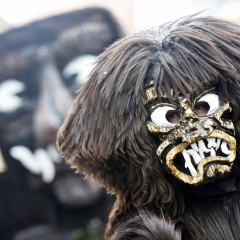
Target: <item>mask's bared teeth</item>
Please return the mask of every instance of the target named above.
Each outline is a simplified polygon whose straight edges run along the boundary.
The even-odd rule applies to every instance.
[[[193,165],[191,161],[190,155],[188,154],[187,150],[183,150],[183,151],[182,153],[185,160],[185,168],[188,168],[190,172],[193,177],[197,175],[197,172]]]
[[[181,152],[181,156],[177,157],[175,160],[176,167],[181,171],[188,175],[190,175],[194,177],[198,175],[198,167],[200,162],[205,159],[211,157],[228,155],[231,153],[227,144],[227,143],[222,140],[218,138],[206,138],[208,139],[203,139],[198,141],[191,144],[185,149]],[[211,171],[211,167],[208,174],[212,175]],[[210,158],[211,162],[215,158]],[[221,147],[221,150],[218,148]]]
[[[201,140],[198,142],[199,150],[208,153],[206,152],[210,152],[210,149],[207,148],[203,140]]]
[[[227,155],[231,154],[230,153],[229,148],[228,150],[227,143],[226,142],[222,142],[221,147],[222,152]]]

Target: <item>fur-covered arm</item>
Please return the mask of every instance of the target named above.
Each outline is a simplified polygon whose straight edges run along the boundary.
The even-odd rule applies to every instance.
[[[141,210],[138,215],[133,218],[129,219],[118,226],[114,234],[109,240],[124,240],[133,239],[154,240],[178,240],[182,239],[182,235],[183,223],[176,221],[174,222],[168,219],[164,218],[160,218],[157,216]]]

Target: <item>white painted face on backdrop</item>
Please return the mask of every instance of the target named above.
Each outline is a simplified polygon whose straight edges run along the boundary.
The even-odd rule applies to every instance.
[[[9,150],[9,153],[12,158],[21,163],[23,167],[33,174],[42,176],[42,180],[46,183],[50,183],[54,180],[56,172],[55,164],[63,163],[63,161],[55,147],[54,143],[48,143],[45,148],[39,148],[34,151],[30,150],[27,146],[21,145],[12,146]],[[7,79],[0,83],[0,114],[11,114],[17,111],[23,107],[30,100],[24,94],[24,92],[28,86],[25,85],[27,84],[15,78],[13,79]],[[83,55],[72,60],[66,64],[62,71],[62,78],[70,92],[73,94],[86,82],[89,74],[94,66],[94,62],[96,59],[96,57],[92,55]]]

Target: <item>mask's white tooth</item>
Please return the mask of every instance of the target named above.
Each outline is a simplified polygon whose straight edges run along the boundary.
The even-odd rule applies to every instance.
[[[187,153],[193,157],[195,163],[198,164],[200,161],[201,163],[201,158],[199,154],[194,150],[190,150],[192,149],[188,150],[187,149]]]
[[[10,155],[14,158],[22,163],[22,165],[32,173],[35,174],[39,174],[41,173],[41,169],[40,168],[37,160],[36,159],[36,158],[30,150],[24,146],[13,146],[9,151]]]
[[[52,159],[55,163],[61,163],[62,161],[62,159],[59,152],[58,152],[56,148],[53,144],[49,144],[47,147],[47,151]]]
[[[216,147],[216,141],[215,143],[216,139],[214,138],[207,138],[208,144],[208,148],[210,149],[212,147]]]
[[[211,149],[211,156],[216,156],[216,153],[214,149],[212,147]]]
[[[198,143],[199,148],[199,152],[201,159],[204,159],[205,158],[204,151],[206,153],[210,152],[210,149],[206,148],[205,143],[204,144],[203,140],[200,140]]]
[[[217,141],[215,149],[216,147],[216,151],[217,151],[221,143],[221,139],[218,138]]]
[[[227,146],[227,143],[223,141],[221,145],[221,149],[224,154],[229,155],[230,153],[230,152]]]
[[[194,144],[191,144],[192,149],[198,152],[199,148],[198,150],[198,147],[196,143],[192,143]]]
[[[212,147],[212,139],[211,138],[207,138],[208,143],[207,147],[210,148]]]
[[[42,171],[42,177],[44,182],[49,183],[54,179],[55,175],[55,167],[52,161],[51,160],[50,156],[46,153],[46,151],[42,149],[39,149],[35,151],[36,158],[38,159],[39,164]]]
[[[191,162],[191,159],[189,155],[186,150],[183,150],[182,154],[183,154],[185,161],[185,168],[188,168],[190,172],[193,177],[197,175],[197,172]]]
[[[205,156],[202,150],[199,150],[199,154],[201,159],[204,159],[205,157]]]
[[[199,146],[199,150],[203,150],[201,151],[208,153],[206,152],[210,152],[210,149],[206,148],[205,143],[204,144],[203,140],[201,140],[197,143],[200,143],[198,144]]]

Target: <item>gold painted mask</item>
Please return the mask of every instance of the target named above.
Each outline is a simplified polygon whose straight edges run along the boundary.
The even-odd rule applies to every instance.
[[[157,154],[165,168],[177,178],[185,183],[195,185],[211,181],[217,178],[227,175],[231,170],[236,154],[236,143],[234,127],[233,123],[229,118],[232,109],[228,102],[221,101],[214,88],[206,91],[195,98],[191,97],[186,98],[180,96],[174,104],[170,103],[156,102],[156,94],[152,94],[154,88],[146,90],[148,101],[155,99],[155,103],[150,108],[150,119],[147,123],[148,130],[158,138],[160,144],[157,150]]]

